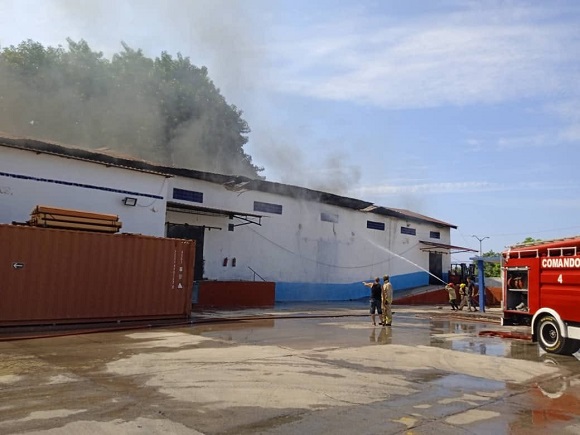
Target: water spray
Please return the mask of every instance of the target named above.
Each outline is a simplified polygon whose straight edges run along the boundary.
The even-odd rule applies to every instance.
[[[385,247],[384,247],[369,239],[367,239],[371,244],[380,249],[405,261],[411,264],[417,268],[427,273],[431,276],[442,282],[443,284],[447,284],[447,282],[446,282],[437,276],[413,262],[402,256],[392,251]]]

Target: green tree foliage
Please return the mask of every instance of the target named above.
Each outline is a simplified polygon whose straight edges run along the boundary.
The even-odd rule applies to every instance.
[[[489,262],[484,262],[484,277],[501,277],[501,266],[500,262],[495,263]],[[497,253],[491,250],[483,254],[483,257],[499,257],[501,253]]]
[[[77,146],[112,150],[163,164],[206,171],[255,177],[263,170],[252,163],[252,158],[244,152],[250,130],[241,110],[226,101],[210,79],[206,67],[195,67],[187,57],[178,54],[174,57],[164,51],[155,59],[147,58],[141,50],[135,50],[122,42],[122,50],[109,60],[100,52],[93,51],[85,40],[76,42],[67,38],[67,47],[45,47],[40,43],[29,40],[13,46],[3,48],[0,52],[0,130],[10,134],[28,136]]]
[[[526,237],[520,244],[533,244],[542,241],[541,239],[535,239],[531,237]]]

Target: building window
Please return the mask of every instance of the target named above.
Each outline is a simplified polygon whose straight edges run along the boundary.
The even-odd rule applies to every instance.
[[[440,232],[432,231],[430,233],[430,238],[436,239],[440,239]]]
[[[256,201],[254,201],[254,211],[266,212],[269,213],[278,214],[282,215],[282,205],[275,204]]]
[[[338,223],[338,215],[329,213],[322,212],[320,215],[321,222],[322,221],[327,222]]]
[[[174,188],[173,191],[173,198],[175,199],[199,203],[203,203],[203,193],[199,192],[182,189]]]
[[[416,234],[416,229],[414,228],[405,227],[401,227],[401,233],[404,234],[411,235],[415,236]]]
[[[367,222],[367,228],[370,229],[378,230],[383,231],[385,230],[385,224],[380,222],[368,221]]]

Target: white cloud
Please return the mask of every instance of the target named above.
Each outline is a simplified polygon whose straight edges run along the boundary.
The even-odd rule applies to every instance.
[[[481,131],[482,137],[477,138],[471,137],[465,140],[469,151],[481,151],[492,146],[500,151],[523,148],[550,148],[580,141],[580,94],[577,98],[571,98],[545,104],[539,109],[528,109],[538,113],[546,119],[549,126],[536,126],[531,122],[525,130],[496,132],[492,131]]]
[[[499,190],[503,190],[506,188],[496,183],[490,182],[437,182],[433,183],[408,184],[404,185],[376,185],[360,187],[352,190],[352,193],[362,196],[385,196],[407,194],[448,193],[471,192],[475,192]]]
[[[580,199],[572,198],[574,199],[566,198],[552,198],[546,197],[548,198],[541,198],[538,202],[538,206],[554,208],[580,210]],[[578,226],[574,228],[580,228],[580,226]]]
[[[562,141],[569,142],[580,142],[580,123],[576,123],[578,124],[571,125],[569,126],[565,129],[561,131],[559,137]]]
[[[489,192],[512,191],[569,190],[579,187],[570,182],[545,182],[541,181],[527,182],[508,182],[502,183],[490,181],[460,181],[458,182],[434,182],[398,184],[390,184],[363,186],[352,189],[349,193],[363,197],[375,196],[376,197],[384,197],[397,195],[420,194],[441,194]]]
[[[562,118],[570,122],[576,123],[580,123],[580,98],[575,99],[569,99],[561,101],[548,105],[547,110],[556,114]]]
[[[549,146],[556,146],[558,142],[553,135],[539,134],[534,135],[530,135],[506,137],[502,137],[497,140],[497,147],[500,149],[526,148],[535,147],[537,148]]]
[[[292,41],[286,44],[270,46],[271,53],[278,55],[272,75],[277,80],[273,85],[281,92],[295,93],[322,99],[343,100],[389,108],[415,108],[500,102],[516,98],[533,97],[555,93],[567,87],[573,73],[570,63],[579,61],[579,52],[566,48],[574,46],[580,35],[578,24],[551,20],[552,9],[546,8],[513,6],[509,3],[487,9],[467,9],[450,13],[393,21],[386,17],[350,17],[349,26],[345,26],[343,21],[323,26],[302,29],[300,34],[291,34]]]
[[[547,111],[554,114],[562,119],[567,124],[561,130],[557,136],[557,140],[564,142],[576,142],[580,141],[580,98],[575,99],[570,99],[551,104],[547,107]]]

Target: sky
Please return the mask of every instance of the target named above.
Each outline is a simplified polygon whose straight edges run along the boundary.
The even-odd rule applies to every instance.
[[[580,62],[580,2],[574,1],[372,0],[123,0],[0,0],[0,49],[30,39],[52,46],[66,45],[66,38],[83,39],[108,57],[122,49],[121,41],[153,58],[164,51],[189,57],[194,65],[208,67],[209,75],[229,103],[240,108],[252,131],[245,149],[268,180],[328,191],[390,207],[405,208],[458,226],[451,231],[451,244],[479,250],[498,252],[529,237],[546,240],[580,234]],[[472,254],[452,254],[452,262],[466,261]]]

